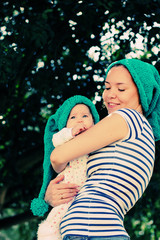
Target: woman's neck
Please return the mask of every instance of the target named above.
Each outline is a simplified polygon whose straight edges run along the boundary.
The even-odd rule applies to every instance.
[[[143,106],[139,105],[136,110],[137,111],[141,113],[143,116],[143,112],[142,107]]]

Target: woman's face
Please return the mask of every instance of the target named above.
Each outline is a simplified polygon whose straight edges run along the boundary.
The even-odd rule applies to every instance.
[[[103,98],[104,102],[109,114],[119,109],[123,108],[127,108],[134,109],[142,113],[142,109],[140,103],[138,91],[136,86],[132,79],[132,78],[129,72],[125,67],[121,66],[116,66],[111,68],[107,75],[105,82],[105,89],[103,93]]]

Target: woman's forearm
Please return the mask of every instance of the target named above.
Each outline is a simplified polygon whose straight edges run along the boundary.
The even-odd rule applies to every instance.
[[[70,141],[54,149],[51,155],[51,162],[54,169],[58,172],[63,170],[67,164],[69,162],[72,160],[89,153],[99,149],[108,145],[118,140],[123,138],[127,135],[128,131],[128,127],[126,121],[118,114],[112,114],[112,115],[103,119],[98,123],[83,133],[79,135]]]

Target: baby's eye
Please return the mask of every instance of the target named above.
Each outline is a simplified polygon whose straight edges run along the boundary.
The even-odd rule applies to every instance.
[[[71,116],[70,119],[75,119],[75,116]]]
[[[125,91],[125,89],[117,89],[121,92]]]
[[[105,87],[105,90],[110,90],[110,87]]]
[[[84,117],[82,118],[87,118],[89,116],[86,114],[82,116]]]

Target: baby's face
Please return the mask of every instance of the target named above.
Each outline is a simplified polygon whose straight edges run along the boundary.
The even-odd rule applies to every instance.
[[[71,111],[67,122],[67,126],[65,127],[70,128],[72,128],[76,126],[77,124],[82,123],[83,123],[86,129],[87,129],[94,125],[94,123],[92,115],[89,108],[84,104],[77,104]]]

